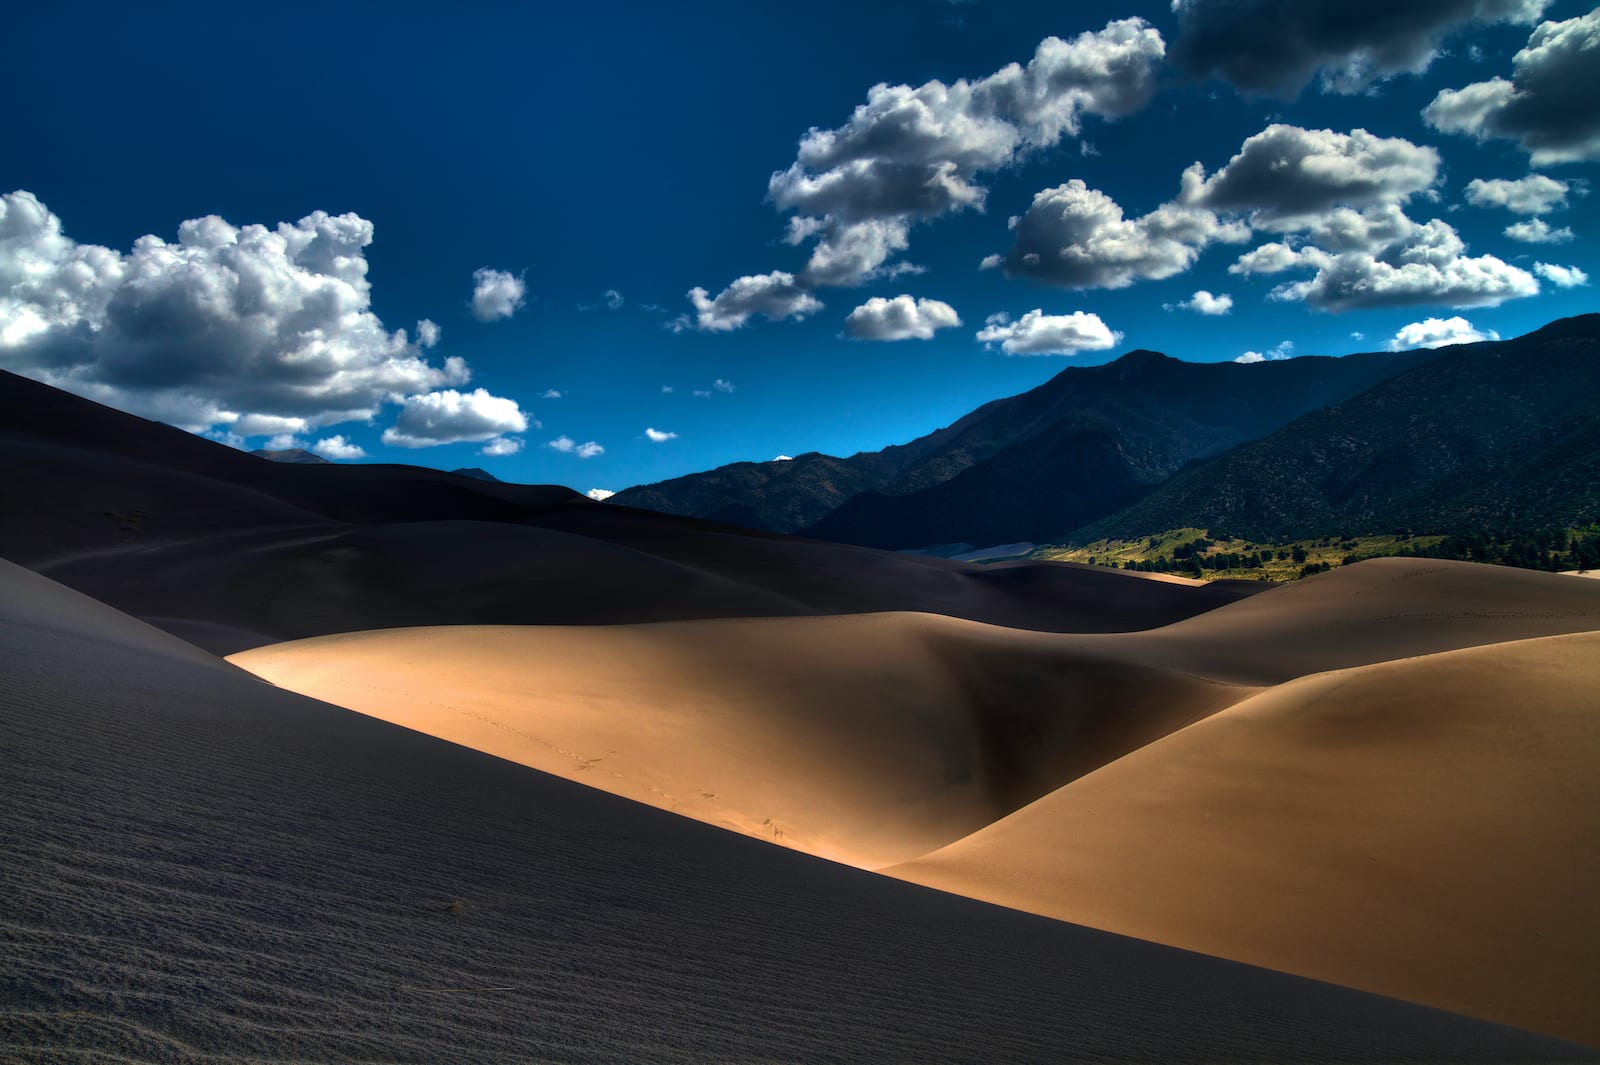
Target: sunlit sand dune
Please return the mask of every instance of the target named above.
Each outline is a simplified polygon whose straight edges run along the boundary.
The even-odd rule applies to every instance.
[[[1097,771],[942,851],[890,871],[895,876],[1067,920],[1389,994],[1590,1042],[1600,1042],[1600,926],[1594,907],[1600,895],[1600,632],[1489,646],[1309,677],[1273,688]]]
[[[1270,591],[1169,626],[1125,634],[1039,634],[920,614],[687,622],[605,628],[441,627],[355,633],[263,647],[231,659],[278,685],[726,828],[871,869],[901,862],[894,874],[983,899],[1567,1035],[1597,1037],[1577,1014],[1600,990],[1586,970],[1600,947],[1600,925],[1579,913],[1580,900],[1600,893],[1600,864],[1583,841],[1600,838],[1600,795],[1590,783],[1599,746],[1600,635],[1561,635],[1600,629],[1600,586],[1555,575],[1415,560],[1378,560]]]
[[[1149,665],[1113,661],[1068,640],[930,615],[880,614],[829,618],[710,621],[591,628],[470,626],[388,630],[273,645],[232,656],[231,661],[279,685],[698,819],[852,864],[874,867],[908,859],[968,834],[1067,781],[1230,703],[1249,691]]]

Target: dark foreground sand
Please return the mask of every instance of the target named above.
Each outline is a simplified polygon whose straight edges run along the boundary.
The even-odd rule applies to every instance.
[[[980,1061],[1582,1061],[1600,1055],[1535,1035],[988,906],[756,842],[270,687],[184,643],[19,568],[0,562],[0,676],[4,682],[0,825],[0,1058],[9,1061]]]

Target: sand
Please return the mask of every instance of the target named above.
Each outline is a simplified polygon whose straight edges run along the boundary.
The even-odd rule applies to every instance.
[[[1515,1030],[986,905],[773,847],[271,687],[183,642],[37,576],[0,562],[0,676],[5,678],[0,818],[0,1059],[21,1062],[375,1060],[394,1061],[843,1061],[1324,1062],[1600,1060],[1600,1054]]]
[[[272,683],[757,838],[1005,905],[1580,1039],[1600,1039],[1588,1006],[1600,996],[1600,927],[1576,900],[1600,897],[1600,861],[1583,841],[1600,838],[1600,787],[1592,786],[1600,734],[1600,587],[1552,575],[1448,562],[1379,559],[1282,587],[1169,626],[1122,634],[1043,634],[917,614],[580,628],[468,627],[385,630],[272,645],[230,659]],[[1356,691],[1359,706],[1323,719],[1330,692]],[[1546,928],[1527,927],[1528,913],[1547,914]],[[1275,746],[1250,747],[1259,732]]]

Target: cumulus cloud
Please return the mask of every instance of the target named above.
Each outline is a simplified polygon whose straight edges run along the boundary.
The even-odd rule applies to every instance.
[[[576,455],[579,459],[587,459],[604,454],[605,448],[594,441],[590,441],[580,444],[567,436],[563,435],[548,442],[546,446],[560,453]]]
[[[610,498],[616,494],[614,491],[601,488],[591,488],[585,494],[589,499],[597,501],[604,501]]]
[[[510,273],[485,267],[477,269],[473,275],[474,288],[471,303],[471,310],[474,317],[480,321],[487,322],[510,317],[525,303],[525,283],[523,279]]]
[[[1291,358],[1294,346],[1292,341],[1285,340],[1276,345],[1263,354],[1249,349],[1237,357],[1233,361],[1240,364],[1252,364],[1273,361],[1281,361]]]
[[[488,441],[480,450],[480,454],[491,457],[502,457],[518,453],[523,449],[524,441],[518,437],[497,437]]]
[[[1186,271],[1209,243],[1248,240],[1250,230],[1241,223],[1224,221],[1207,208],[1175,203],[1166,204],[1137,219],[1124,219],[1122,207],[1104,193],[1075,178],[1065,184],[1038,192],[1027,211],[1015,222],[1015,246],[999,261],[1008,276],[1019,276],[1069,288],[1122,288],[1140,280],[1162,279]]]
[[[354,214],[313,213],[292,224],[234,226],[214,215],[181,223],[175,243],[145,235],[127,253],[74,241],[64,233],[61,220],[28,191],[0,195],[0,365],[119,408],[198,431],[219,427],[240,437],[305,429],[374,418],[382,406],[401,397],[466,383],[471,373],[459,357],[434,364],[404,330],[388,331],[372,310],[364,249],[372,242],[373,224]],[[294,428],[269,428],[271,418]],[[419,324],[419,341],[429,333]]]
[[[821,309],[824,305],[797,282],[793,275],[782,271],[774,271],[768,274],[744,276],[737,279],[713,299],[705,289],[696,287],[687,294],[696,312],[693,321],[683,315],[673,323],[674,332],[691,327],[702,331],[725,332],[743,327],[756,314],[777,322],[789,318],[803,318]]]
[[[895,272],[888,260],[906,249],[912,224],[968,208],[982,209],[987,193],[983,176],[1012,164],[1023,154],[1078,134],[1084,114],[1116,119],[1142,108],[1155,91],[1157,67],[1166,52],[1160,33],[1143,20],[1130,17],[1068,40],[1046,37],[1026,65],[1013,63],[979,80],[930,81],[920,86],[878,84],[842,127],[811,130],[801,139],[795,162],[769,179],[768,196],[779,210],[796,212],[788,227],[788,241],[795,244],[818,239],[803,277],[806,284],[854,285]]]
[[[1257,228],[1294,228],[1305,219],[1338,207],[1359,208],[1371,205],[1400,203],[1431,188],[1437,180],[1440,159],[1437,150],[1399,138],[1379,137],[1360,128],[1344,133],[1327,129],[1315,130],[1279,123],[1248,138],[1227,164],[1209,177],[1199,162],[1184,171],[1179,202],[1223,212],[1247,212]]]
[[[645,428],[645,436],[653,443],[661,443],[678,438],[678,434],[674,432],[658,430],[652,427]]]
[[[1600,160],[1600,108],[1594,104],[1600,97],[1600,11],[1599,7],[1588,14],[1563,21],[1544,21],[1533,31],[1526,46],[1513,56],[1512,78],[1497,77],[1455,89],[1441,90],[1423,112],[1424,120],[1434,128],[1486,140],[1491,138],[1512,140],[1529,153],[1533,166]]]
[[[1228,314],[1233,306],[1232,296],[1225,294],[1214,295],[1206,290],[1197,290],[1190,299],[1173,304],[1164,305],[1164,310],[1187,309],[1206,316],[1218,316]]]
[[[311,448],[312,451],[326,458],[336,460],[352,460],[364,458],[367,454],[363,448],[347,439],[344,435],[340,434],[318,440]]]
[[[418,321],[416,328],[419,347],[426,349],[436,346],[441,336],[441,328],[431,320],[425,318]]]
[[[408,396],[404,399],[401,412],[394,425],[383,432],[382,441],[389,445],[414,448],[461,442],[480,442],[506,434],[525,431],[530,423],[513,399],[494,396],[481,387],[466,393],[452,389]]]
[[[1568,182],[1556,180],[1540,174],[1531,174],[1519,179],[1472,179],[1465,188],[1467,202],[1475,206],[1502,208],[1522,215],[1541,215],[1566,207],[1570,187]]]
[[[1218,76],[1240,89],[1292,99],[1319,74],[1322,90],[1352,94],[1396,73],[1422,73],[1438,54],[1443,40],[1451,31],[1473,22],[1533,22],[1541,15],[1549,0],[1293,0],[1172,0],[1181,28],[1172,50],[1175,61],[1195,76]]]
[[[1492,330],[1479,330],[1463,317],[1457,316],[1448,319],[1430,318],[1403,326],[1386,345],[1388,351],[1400,351],[1421,348],[1437,348],[1451,345],[1499,339],[1499,334]]]
[[[718,378],[713,381],[713,387],[716,391],[724,393],[732,393],[737,390],[734,384],[724,379]]]
[[[985,328],[976,333],[976,339],[989,347],[998,344],[1007,355],[1075,354],[1079,352],[1109,349],[1122,339],[1123,334],[1110,330],[1096,314],[1080,311],[1065,315],[1045,315],[1041,309],[1033,309],[1014,321],[1003,312],[987,318]]]
[[[876,296],[856,308],[847,316],[845,324],[846,332],[855,339],[890,341],[910,339],[931,339],[938,329],[956,327],[962,324],[955,310],[944,302],[902,294],[891,299]]]
[[[1354,246],[1342,251],[1311,244],[1292,246],[1284,241],[1266,244],[1241,257],[1229,270],[1242,276],[1308,269],[1314,275],[1308,279],[1280,284],[1269,294],[1274,300],[1301,301],[1316,309],[1334,311],[1439,303],[1456,307],[1496,306],[1509,299],[1538,294],[1538,283],[1528,272],[1490,255],[1468,257],[1454,228],[1435,218],[1424,225],[1408,221],[1391,241],[1378,246]]]
[[[1525,243],[1550,244],[1571,242],[1576,237],[1570,227],[1553,227],[1542,218],[1535,217],[1507,226],[1503,232],[1509,238]]]
[[[776,462],[784,462],[793,461],[793,457],[788,455],[780,454],[769,461]]]
[[[545,399],[558,399],[563,398],[563,393],[559,390],[552,388],[546,390],[540,394],[540,398]]]
[[[712,398],[713,394],[710,390],[705,390],[697,389],[692,391],[692,395],[697,398],[708,399]]]
[[[1534,265],[1535,273],[1561,288],[1570,288],[1586,285],[1589,280],[1588,275],[1578,267],[1566,267],[1537,261]]]

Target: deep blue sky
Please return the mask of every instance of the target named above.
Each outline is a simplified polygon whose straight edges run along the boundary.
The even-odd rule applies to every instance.
[[[1413,298],[1402,305],[1326,310],[1267,294],[1312,273],[1229,274],[1239,255],[1284,236],[1259,223],[1247,242],[1205,244],[1188,270],[1115,288],[1047,283],[978,263],[1013,246],[1008,223],[1041,191],[1079,178],[1136,218],[1175,198],[1183,168],[1199,160],[1213,174],[1272,122],[1344,134],[1356,128],[1438,150],[1433,182],[1398,199],[1413,222],[1438,218],[1459,232],[1465,252],[1528,271],[1539,261],[1600,276],[1592,236],[1600,219],[1593,148],[1531,171],[1527,140],[1484,139],[1426,124],[1421,113],[1440,91],[1505,76],[1538,22],[1588,17],[1590,5],[1554,1],[1532,22],[1446,24],[1427,70],[1377,79],[1351,95],[1308,86],[1256,94],[1175,55],[1182,30],[1170,3],[905,2],[870,4],[584,4],[562,9],[462,4],[409,10],[284,5],[231,16],[146,7],[37,6],[7,15],[0,89],[13,102],[0,155],[0,192],[26,190],[58,218],[66,238],[126,254],[145,233],[175,243],[179,222],[216,214],[236,227],[352,212],[371,223],[370,309],[390,333],[429,318],[442,332],[424,359],[464,358],[472,375],[416,388],[487,389],[542,425],[508,435],[524,444],[518,453],[485,457],[482,440],[404,449],[380,441],[404,408],[391,399],[374,404],[372,420],[338,420],[302,398],[293,409],[267,392],[246,412],[237,374],[283,372],[253,361],[220,385],[202,355],[174,368],[158,334],[140,349],[138,369],[102,375],[106,344],[73,358],[101,396],[156,416],[166,410],[160,389],[215,397],[219,410],[305,418],[300,444],[339,434],[373,460],[487,468],[503,479],[614,489],[742,459],[880,448],[941,426],[985,401],[1032,387],[1069,365],[1095,364],[1142,346],[1194,361],[1226,360],[1291,342],[1296,355],[1381,350],[1408,324],[1463,315],[1476,329],[1511,336],[1562,316],[1596,309],[1594,282],[1563,287],[1541,275],[1536,296]],[[782,242],[790,214],[768,200],[768,177],[789,167],[807,129],[842,127],[873,86],[984,78],[1011,62],[1028,63],[1043,38],[1091,33],[1141,15],[1166,42],[1152,98],[1122,118],[1083,113],[1079,131],[976,174],[988,204],[914,222],[903,259],[925,272],[809,288],[823,306],[802,319],[752,319],[726,332],[700,329],[686,293],[697,285],[714,295],[740,276],[802,271],[812,247]],[[1018,319],[1035,308],[1050,316],[1089,312],[1122,336],[1110,348],[1067,355],[1009,355],[974,336],[996,312]],[[1567,183],[1566,205],[1542,216],[1572,240],[1520,243],[1503,232],[1529,215],[1464,202],[1470,179],[1520,179],[1533,172]],[[845,337],[845,317],[870,297],[903,295],[947,303],[963,322],[926,339],[858,340]],[[469,307],[478,268],[507,271],[525,282],[524,305],[508,318],[481,322]],[[38,330],[0,347],[0,365],[60,381],[62,358],[45,355]],[[1234,300],[1225,316],[1166,308],[1202,289]],[[560,437],[605,448],[588,459],[547,446]],[[1248,218],[1251,207],[1222,207],[1220,220]],[[23,274],[0,267],[0,295]],[[22,314],[18,287],[0,317]],[[1318,28],[1338,55],[1337,28]],[[678,435],[652,443],[645,428]]]

